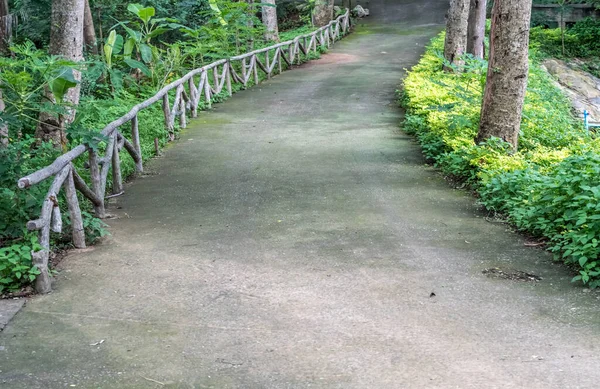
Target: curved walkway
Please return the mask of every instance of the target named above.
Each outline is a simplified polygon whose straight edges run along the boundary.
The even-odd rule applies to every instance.
[[[110,221],[112,237],[92,250],[67,256],[52,294],[32,299],[0,335],[0,387],[15,388],[461,388],[593,388],[598,384],[600,333],[596,295],[569,284],[569,274],[542,251],[525,247],[523,239],[502,225],[487,222],[469,194],[450,189],[435,170],[424,165],[417,145],[397,128],[402,116],[394,102],[394,90],[404,69],[416,63],[427,41],[441,29],[447,0],[370,2],[373,16],[325,57],[242,93],[202,115],[164,157],[150,163],[151,174],[134,181],[110,208],[119,218]],[[544,278],[538,283],[488,278],[481,271],[495,267],[534,273]]]

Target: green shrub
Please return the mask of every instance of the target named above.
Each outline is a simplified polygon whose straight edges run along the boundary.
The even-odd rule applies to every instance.
[[[542,27],[536,27],[532,28],[530,34],[531,42],[531,46],[539,50],[548,56],[561,58],[565,57],[569,58],[576,57],[583,58],[596,57],[600,56],[600,20],[596,20],[591,18],[586,18],[574,24],[573,27],[567,28],[564,32],[564,53],[563,51],[562,32],[560,28],[549,29]]]
[[[27,137],[19,141],[15,141],[4,147],[0,147],[0,242],[9,240],[22,237],[25,223],[29,220],[39,217],[42,199],[44,198],[49,187],[50,182],[43,182],[27,190],[19,190],[16,185],[17,180],[37,170],[41,166],[48,165],[58,156],[58,152],[49,143],[45,143],[36,148],[32,148],[35,139]]]
[[[38,269],[32,266],[32,259],[31,252],[36,251],[41,249],[36,234],[29,233],[24,235],[22,239],[8,246],[0,248],[0,294],[6,291],[11,292],[17,290],[25,284],[32,282],[39,273]]]
[[[490,180],[480,191],[484,205],[491,209],[497,210],[508,215],[513,223],[520,229],[548,238],[550,250],[555,253],[555,257],[580,269],[580,274],[575,279],[590,283],[591,288],[600,286],[600,265],[598,261],[600,253],[600,184],[598,180],[600,173],[600,155],[596,152],[587,152],[580,155],[573,155],[556,164],[549,172],[541,172],[534,167],[498,175]]]
[[[407,111],[404,127],[407,132],[416,136],[422,147],[424,155],[445,173],[468,183],[477,191],[483,204],[489,209],[505,214],[518,229],[543,238],[548,242],[549,249],[560,259],[578,271],[579,275],[574,278],[594,287],[600,286],[600,180],[600,141],[585,131],[581,122],[572,116],[570,102],[555,85],[550,77],[534,61],[531,65],[521,127],[519,152],[514,152],[501,139],[491,139],[477,146],[474,141],[479,121],[485,63],[478,63],[472,58],[467,58],[463,73],[447,73],[442,71],[443,34],[433,40],[420,62],[408,73],[400,101]]]

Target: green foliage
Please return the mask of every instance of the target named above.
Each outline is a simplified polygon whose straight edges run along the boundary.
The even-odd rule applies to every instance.
[[[57,57],[47,55],[43,52],[34,48],[32,42],[11,46],[12,57],[0,57],[0,88],[6,108],[0,115],[0,121],[8,123],[10,139],[18,139],[24,135],[33,134],[38,121],[38,115],[40,111],[49,112],[58,115],[64,114],[69,105],[62,101],[64,96],[69,89],[77,85],[73,72],[77,64]],[[55,94],[56,103],[50,102],[45,94],[46,87]]]
[[[550,29],[539,27],[532,28],[530,33],[531,41],[531,46],[537,49],[547,56],[562,58],[581,58],[600,57],[600,20],[596,20],[591,18],[587,18],[574,24],[572,27],[568,28],[564,31],[564,54],[562,48],[562,32],[560,28]]]
[[[6,147],[0,147],[0,242],[3,241],[22,237],[24,224],[29,220],[39,217],[41,203],[40,199],[44,198],[48,188],[48,183],[44,182],[25,191],[17,188],[16,183],[18,179],[50,163],[58,156],[58,152],[48,143],[43,143],[36,148],[32,148],[35,142],[34,138],[27,136],[21,140],[15,141]]]
[[[83,220],[83,224],[85,232],[86,237],[89,244],[93,244],[99,239],[109,234],[107,229],[108,225],[101,220],[95,217],[89,212],[83,211],[82,214]],[[70,223],[67,224],[70,226]]]
[[[466,182],[477,191],[482,202],[488,209],[506,214],[511,222],[519,229],[545,239],[554,255],[580,272],[576,279],[595,287],[600,286],[600,247],[600,186],[597,179],[600,173],[600,141],[585,131],[581,122],[572,116],[569,102],[549,77],[535,62],[531,64],[520,135],[519,152],[512,152],[511,148],[500,139],[491,139],[479,146],[474,143],[479,121],[486,63],[466,57],[463,72],[447,73],[442,71],[443,58],[440,53],[443,46],[443,34],[433,40],[420,62],[408,73],[400,99],[407,111],[404,129],[417,137],[422,146],[424,154],[447,174]],[[533,48],[532,57],[538,56]]]
[[[32,257],[31,252],[40,250],[43,248],[39,245],[37,235],[28,233],[19,241],[5,247],[0,248],[0,294],[7,291],[12,292],[17,290],[25,284],[33,282],[40,272],[37,268],[32,266]]]

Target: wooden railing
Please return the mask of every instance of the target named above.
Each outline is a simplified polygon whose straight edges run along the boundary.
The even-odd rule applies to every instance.
[[[80,144],[57,158],[52,164],[18,180],[18,187],[22,189],[35,185],[49,178],[54,177],[42,206],[40,217],[27,223],[27,229],[39,231],[39,241],[43,250],[32,252],[33,264],[40,272],[35,285],[39,294],[51,291],[50,275],[48,269],[51,231],[60,233],[62,229],[62,218],[58,198],[61,187],[65,189],[65,196],[71,223],[73,245],[77,248],[85,248],[85,234],[82,215],[78,200],[77,190],[92,203],[96,218],[106,218],[105,198],[123,193],[123,183],[120,159],[120,152],[124,149],[133,159],[137,173],[144,172],[138,125],[138,113],[161,100],[165,124],[170,140],[174,139],[175,120],[178,119],[181,129],[186,127],[188,113],[193,119],[196,115],[202,96],[206,105],[210,108],[212,96],[222,92],[225,87],[228,94],[232,96],[232,82],[247,86],[251,78],[255,85],[259,82],[259,70],[268,78],[277,73],[281,73],[284,62],[289,68],[302,62],[302,54],[308,56],[311,51],[316,52],[318,45],[328,47],[348,32],[350,26],[349,11],[333,20],[329,24],[310,33],[291,40],[245,54],[221,60],[191,71],[181,78],[167,85],[150,98],[136,105],[126,114],[107,125],[100,133],[107,139],[103,157],[97,151],[85,144]],[[89,185],[78,173],[72,161],[87,152],[90,181]],[[106,197],[108,171],[112,171],[112,194]],[[131,140],[124,137],[122,128],[126,124],[131,129]],[[169,100],[169,93],[174,89],[176,94],[172,106]],[[212,72],[212,86],[210,76]]]

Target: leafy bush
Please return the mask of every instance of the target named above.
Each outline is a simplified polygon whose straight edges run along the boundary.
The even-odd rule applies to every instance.
[[[22,237],[24,225],[27,221],[38,217],[41,205],[40,199],[44,198],[48,188],[49,182],[41,183],[25,191],[17,188],[16,183],[18,179],[36,170],[41,166],[48,165],[58,156],[58,152],[49,143],[41,144],[39,148],[31,149],[36,140],[27,136],[24,140],[12,142],[8,147],[0,147],[0,242]]]
[[[22,286],[33,281],[39,273],[38,269],[32,266],[32,259],[31,252],[42,249],[38,242],[38,237],[34,234],[26,234],[21,241],[16,242],[9,246],[0,248],[0,294],[6,291],[11,292],[17,290]]]
[[[407,111],[404,127],[407,132],[415,135],[421,144],[426,157],[441,168],[443,172],[469,183],[478,193],[482,202],[488,209],[506,214],[511,222],[519,229],[545,239],[555,256],[576,269],[580,275],[574,278],[594,287],[600,286],[600,185],[598,179],[600,172],[600,141],[585,131],[581,122],[573,117],[569,101],[553,83],[552,79],[534,61],[531,65],[521,127],[519,152],[513,152],[501,139],[491,139],[480,145],[475,144],[481,106],[485,61],[467,58],[463,74],[442,72],[443,34],[433,40],[420,62],[408,73],[400,101]]]
[[[558,58],[584,58],[588,61],[597,62],[600,55],[600,20],[596,20],[591,18],[586,18],[576,23],[571,27],[564,30],[564,52],[563,49],[563,32],[560,28],[550,29],[542,27],[536,27],[532,28],[530,34],[531,42],[531,46],[543,55]]]

